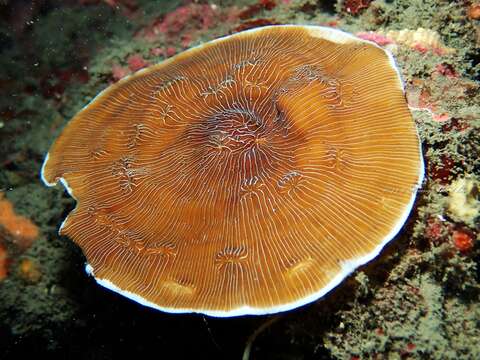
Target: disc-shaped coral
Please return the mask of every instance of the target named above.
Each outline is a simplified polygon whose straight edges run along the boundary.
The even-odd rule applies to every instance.
[[[41,176],[49,186],[61,181],[77,201],[77,207],[62,224],[61,233],[69,236],[84,250],[88,263],[87,268],[101,284],[146,305],[170,312],[198,312],[219,316],[268,313],[290,309],[315,300],[333,288],[356,267],[373,258],[399,230],[411,210],[416,188],[422,177],[423,167],[416,129],[405,101],[401,80],[390,55],[373,44],[336,30],[306,26],[273,26],[243,32],[216,40],[185,52],[123,80],[104,91],[70,121],[53,145],[45,161]]]

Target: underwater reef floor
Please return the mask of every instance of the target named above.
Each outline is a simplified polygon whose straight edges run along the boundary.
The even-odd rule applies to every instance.
[[[0,358],[8,360],[33,353],[58,358],[109,358],[147,355],[153,351],[161,356],[187,357],[190,351],[214,358],[239,358],[248,353],[250,359],[480,359],[479,213],[480,155],[480,3],[473,1],[420,0],[358,1],[274,0],[216,1],[79,0],[5,1],[0,6],[0,251]],[[336,289],[315,303],[284,313],[268,316],[219,319],[197,315],[166,314],[140,305],[97,285],[84,271],[84,256],[70,239],[57,235],[59,225],[76,204],[63,190],[45,188],[38,176],[46,152],[67,121],[101,90],[129,74],[216,37],[259,26],[274,24],[309,24],[335,27],[372,41],[392,52],[405,82],[406,96],[421,137],[427,175],[408,221],[399,234],[376,259],[359,269]]]

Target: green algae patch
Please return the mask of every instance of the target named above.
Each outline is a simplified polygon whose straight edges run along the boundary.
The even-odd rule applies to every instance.
[[[401,358],[405,356],[435,358],[437,354],[442,354],[442,358],[449,359],[455,359],[460,354],[467,354],[466,350],[471,349],[480,356],[480,350],[473,350],[480,331],[477,327],[474,315],[479,312],[480,308],[473,302],[461,303],[446,296],[440,283],[427,274],[406,278],[398,283],[389,285],[379,290],[368,304],[355,304],[351,310],[342,312],[341,319],[342,326],[334,332],[327,332],[325,337],[326,347],[330,349],[334,357],[342,359],[357,356],[361,358],[372,358],[380,356],[384,358]],[[470,337],[462,337],[462,341],[458,343],[457,338],[462,336],[457,333],[459,322],[468,330]],[[458,306],[454,314],[451,310],[452,306]]]

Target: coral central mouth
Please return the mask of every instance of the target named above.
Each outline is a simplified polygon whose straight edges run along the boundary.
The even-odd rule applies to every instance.
[[[218,113],[207,119],[206,124],[207,142],[207,146],[211,146],[213,150],[228,150],[234,152],[246,151],[254,148],[256,144],[266,143],[267,131],[264,121],[261,116],[250,110],[230,109]]]
[[[184,133],[185,140],[191,150],[187,155],[187,162],[201,173],[209,173],[213,175],[225,174],[226,168],[231,175],[219,176],[226,182],[238,188],[244,183],[252,182],[252,179],[263,179],[268,182],[282,167],[291,167],[294,161],[293,146],[286,146],[290,141],[285,120],[281,122],[279,114],[274,105],[258,109],[248,108],[243,108],[235,104],[234,105],[206,116],[186,129]],[[295,143],[297,139],[293,139]]]

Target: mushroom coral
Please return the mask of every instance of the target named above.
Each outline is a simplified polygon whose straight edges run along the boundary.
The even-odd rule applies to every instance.
[[[406,103],[401,79],[390,54],[374,44],[337,30],[322,27],[285,25],[259,28],[220,38],[184,52],[157,65],[144,69],[106,89],[68,123],[49,151],[42,170],[42,178],[49,187],[60,181],[77,201],[77,206],[61,225],[60,232],[72,238],[82,249],[88,261],[87,270],[102,285],[145,305],[169,312],[198,312],[215,316],[271,313],[288,310],[318,299],[337,285],[358,266],[374,258],[401,228],[412,208],[416,191],[423,177],[423,164],[417,131]]]

